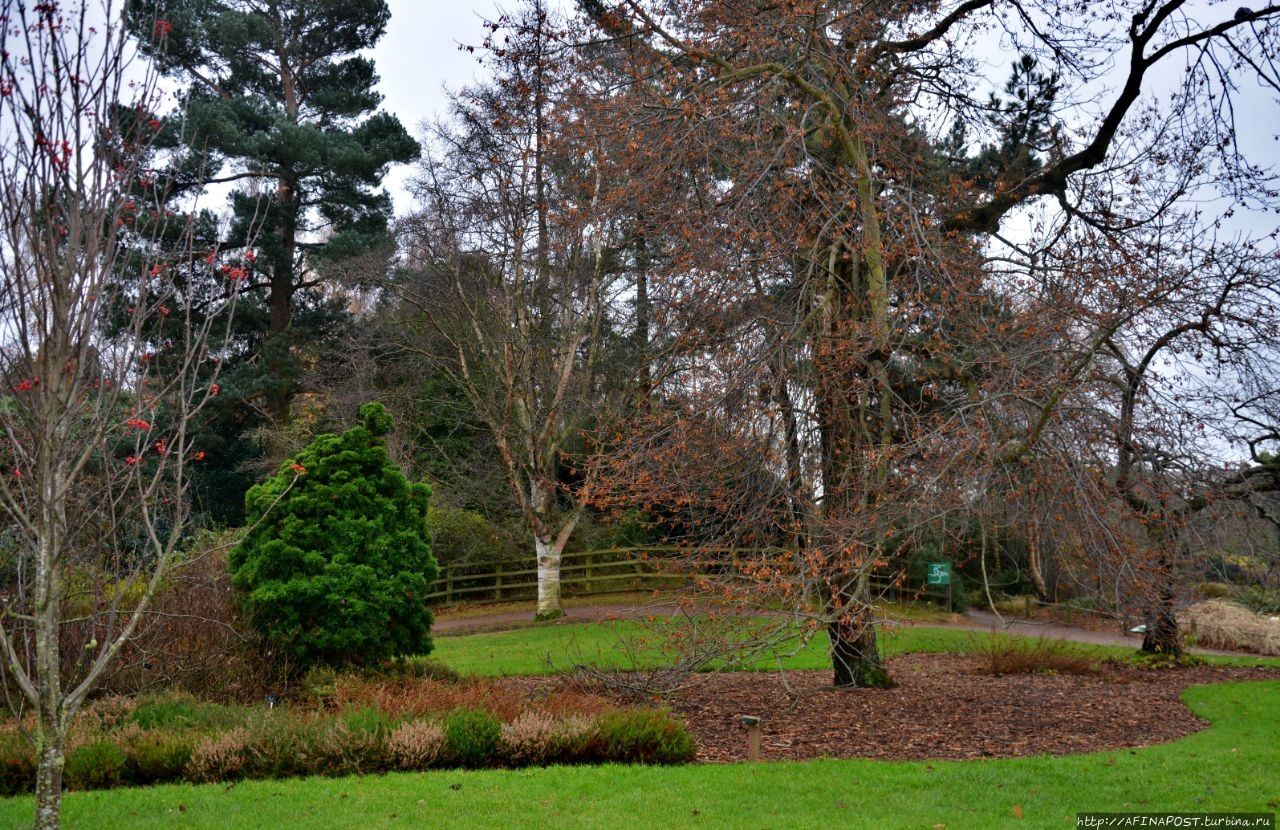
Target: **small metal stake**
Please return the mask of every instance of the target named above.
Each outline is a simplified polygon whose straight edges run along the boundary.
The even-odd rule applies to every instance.
[[[747,729],[747,760],[753,762],[759,760],[761,737],[761,720],[758,716],[744,715],[741,718],[742,723]]]

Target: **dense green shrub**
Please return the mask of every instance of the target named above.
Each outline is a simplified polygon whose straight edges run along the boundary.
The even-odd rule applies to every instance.
[[[383,740],[390,732],[394,725],[390,716],[378,708],[369,706],[347,710],[344,714],[343,721],[347,729],[353,732],[363,733]]]
[[[594,733],[588,736],[585,760],[626,763],[668,764],[687,763],[696,756],[696,744],[685,726],[664,711],[642,708],[633,708],[604,713],[597,718]]]
[[[234,586],[242,592],[245,610],[268,642],[280,649],[301,669],[314,664],[375,664],[395,656],[430,652],[432,616],[424,601],[437,570],[425,524],[430,490],[423,484],[410,484],[386,452],[384,437],[391,428],[391,418],[380,403],[360,407],[363,424],[340,435],[323,434],[282,466],[275,476],[251,489],[246,497],[247,519],[253,529],[229,557]]]
[[[108,788],[121,785],[124,781],[124,775],[128,761],[127,753],[111,739],[101,739],[84,744],[71,751],[67,756],[64,771],[64,782],[67,788],[73,790],[84,790]]]
[[[138,700],[129,719],[143,730],[171,729],[227,729],[243,721],[248,710],[243,707],[229,706],[203,701],[188,693],[182,692],[170,692],[146,696]]]
[[[453,683],[459,682],[462,678],[459,672],[446,664],[436,660],[424,657],[410,657],[391,665],[386,673],[388,677],[401,677],[431,680]]]
[[[480,709],[462,708],[448,714],[444,722],[446,739],[443,755],[446,765],[470,768],[480,768],[496,765],[500,755],[502,728],[501,721],[491,713]]]
[[[32,791],[36,772],[36,766],[32,744],[12,726],[0,731],[0,796],[6,797]]]
[[[127,758],[124,776],[126,782],[133,785],[147,785],[172,782],[181,780],[194,751],[196,740],[192,732],[161,732],[151,731],[130,735],[126,740],[124,750]]]
[[[1251,585],[1241,587],[1234,592],[1233,598],[1242,605],[1258,614],[1269,615],[1280,615],[1280,589],[1268,589],[1260,585]]]

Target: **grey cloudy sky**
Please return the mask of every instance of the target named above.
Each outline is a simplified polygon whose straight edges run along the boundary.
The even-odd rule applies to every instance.
[[[458,89],[476,79],[481,71],[475,56],[459,49],[459,44],[480,45],[485,35],[484,20],[497,18],[502,8],[517,10],[526,0],[387,0],[392,14],[386,34],[372,53],[381,79],[385,110],[396,114],[411,133],[420,136],[423,121],[443,112],[447,101],[443,88]],[[1241,142],[1257,161],[1268,163],[1280,138],[1280,112],[1252,79],[1242,84],[1245,101],[1256,102],[1259,107],[1244,107]],[[411,204],[402,184],[413,171],[405,166],[392,171],[386,182],[396,201],[397,213],[403,213]],[[996,66],[995,75],[1002,78],[1012,54],[998,51],[992,56]],[[1204,12],[1212,21],[1226,15],[1225,11],[1206,1]],[[546,0],[552,8],[571,9],[572,0]],[[1177,75],[1179,69],[1176,65],[1168,70]]]
[[[499,8],[518,9],[523,0],[505,0],[501,3],[491,0],[387,0],[392,14],[387,32],[372,53],[380,76],[385,109],[395,114],[414,136],[420,135],[422,121],[444,111],[446,104],[445,87],[456,90],[474,80],[481,70],[474,55],[459,50],[459,44],[480,45],[485,35],[483,21],[500,15]],[[392,170],[386,185],[396,199],[397,213],[405,212],[410,201],[403,192],[403,182],[412,171],[408,167]]]

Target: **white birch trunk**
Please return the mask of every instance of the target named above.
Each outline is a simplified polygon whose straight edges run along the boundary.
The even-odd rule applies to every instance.
[[[535,547],[537,559],[537,601],[535,619],[540,621],[558,618],[564,615],[561,594],[561,568],[563,544],[556,544],[557,540],[543,540],[535,537]]]

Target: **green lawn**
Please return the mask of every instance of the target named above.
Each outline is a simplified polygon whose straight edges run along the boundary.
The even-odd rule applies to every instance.
[[[64,814],[66,828],[136,830],[147,828],[296,828],[300,830],[398,828],[623,828],[739,828],[757,830],[834,826],[889,828],[1073,827],[1077,811],[1276,811],[1280,798],[1280,681],[1193,687],[1185,699],[1213,727],[1178,742],[1146,749],[1057,758],[956,762],[817,761],[662,768],[607,766],[471,772],[453,771],[339,779],[312,779],[199,786],[186,785],[68,794]],[[588,662],[623,667],[655,663],[668,633],[628,619],[608,623],[535,626],[513,631],[438,638],[434,657],[469,675],[542,673]],[[919,651],[962,653],[990,648],[991,634],[904,625],[885,638],[889,654]],[[825,638],[818,636],[805,648],[764,665],[826,669]],[[31,826],[32,798],[0,799],[0,830]],[[1070,646],[1094,654],[1119,657],[1132,651],[1118,647]],[[1279,659],[1213,658],[1217,661],[1280,665]],[[631,649],[635,659],[619,659],[621,648]]]
[[[436,638],[433,657],[465,674],[488,676],[546,674],[567,670],[580,663],[608,669],[648,668],[661,663],[668,638],[679,633],[676,628],[634,620],[619,620],[603,623],[568,623],[534,626],[508,631]],[[888,656],[915,652],[966,653],[988,649],[993,638],[989,633],[913,625],[893,626],[883,641]],[[802,650],[796,642],[780,648],[778,659],[759,661],[758,668],[829,669],[826,636],[818,633]],[[1064,647],[1099,656],[1122,658],[1134,654],[1133,648],[1072,644]],[[1207,658],[1213,663],[1280,666],[1280,658],[1237,656]],[[1011,635],[996,635],[997,640],[1020,641],[1029,640]]]
[[[677,630],[635,620],[619,620],[602,623],[569,623],[531,627],[508,631],[436,638],[433,657],[465,674],[488,676],[544,674],[563,671],[581,663],[609,669],[649,668],[660,663],[666,652],[666,642]],[[901,627],[885,639],[886,652],[890,655],[921,651],[951,653],[963,653],[982,647],[988,635],[952,629],[916,627]],[[779,647],[779,658],[758,663],[760,668],[819,669],[829,667],[826,636],[820,633],[801,649],[798,641]],[[1115,649],[1117,654],[1127,653],[1125,649]]]
[[[1138,750],[1055,758],[961,762],[826,761],[677,767],[574,767],[508,771],[450,772],[197,786],[171,786],[67,795],[64,814],[66,828],[256,830],[263,828],[330,830],[397,828],[464,828],[468,830],[686,828],[761,830],[828,827],[903,828],[1073,827],[1076,811],[1275,811],[1280,795],[1280,681],[1192,688],[1185,697],[1195,712],[1212,721],[1211,728],[1174,743]],[[0,830],[30,826],[31,798],[0,799]]]

